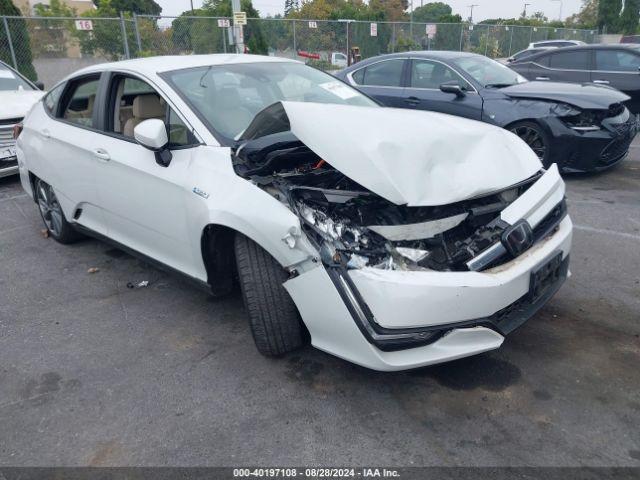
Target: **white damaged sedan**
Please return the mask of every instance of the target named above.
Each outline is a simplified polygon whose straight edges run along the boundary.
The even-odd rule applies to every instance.
[[[228,294],[239,280],[256,347],[265,355],[278,356],[310,342],[319,349],[375,370],[403,370],[451,360],[499,348],[505,336],[535,314],[559,289],[567,277],[572,230],[564,199],[565,187],[555,165],[545,171],[535,155],[520,138],[498,127],[442,114],[384,108],[344,83],[297,62],[249,54],[148,58],[94,66],[80,71],[58,84],[28,116],[16,141],[22,185],[36,202],[51,236],[64,244],[88,233],[187,276],[217,295]]]

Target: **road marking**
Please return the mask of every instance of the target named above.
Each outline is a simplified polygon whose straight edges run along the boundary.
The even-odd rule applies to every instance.
[[[640,235],[622,232],[611,230],[602,229],[581,225],[575,225],[574,223],[574,228],[577,230],[608,235],[618,236],[618,237],[630,239],[640,241]]]

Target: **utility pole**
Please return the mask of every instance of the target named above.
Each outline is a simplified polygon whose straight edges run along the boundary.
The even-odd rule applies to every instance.
[[[233,28],[236,47],[236,52],[241,54],[245,53],[244,39],[243,30],[243,25],[235,25],[235,18]],[[232,0],[232,8],[233,12],[241,12],[240,0]]]
[[[471,4],[473,5],[468,5],[468,8],[470,8],[470,15],[469,20],[472,25],[473,23],[473,11],[474,7],[480,6],[477,4]]]
[[[193,0],[190,0],[191,8],[191,13],[193,16],[194,10]]]
[[[527,7],[532,5],[529,3],[525,3],[524,6],[523,17],[526,18],[527,14]]]
[[[559,2],[560,5],[559,14],[558,20],[561,21],[562,21],[562,16],[563,4],[563,0],[553,0],[551,1],[558,2]]]

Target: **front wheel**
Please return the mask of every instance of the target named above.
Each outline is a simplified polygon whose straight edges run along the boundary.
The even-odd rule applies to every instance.
[[[41,179],[37,179],[35,183],[35,195],[41,216],[50,236],[60,243],[67,244],[78,240],[81,236],[66,219],[59,202],[52,187]]]
[[[279,356],[301,347],[305,342],[304,328],[295,305],[288,293],[283,286],[288,277],[286,272],[276,260],[257,244],[242,234],[236,234],[235,241],[235,254],[239,279],[244,302],[248,314],[251,331],[258,351],[266,356]]]
[[[549,167],[550,151],[550,143],[551,143],[549,135],[543,130],[541,126],[533,122],[519,122],[509,127],[510,131],[520,137],[534,152],[545,167]]]

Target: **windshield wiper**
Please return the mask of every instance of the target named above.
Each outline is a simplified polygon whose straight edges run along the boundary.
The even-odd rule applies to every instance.
[[[517,83],[491,83],[493,84],[489,84],[485,85],[485,88],[503,88],[515,85]]]

